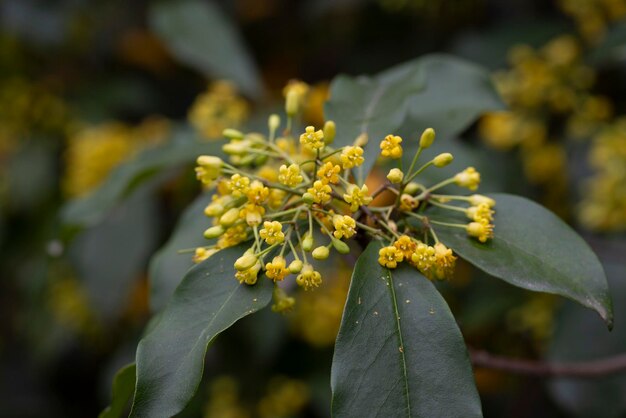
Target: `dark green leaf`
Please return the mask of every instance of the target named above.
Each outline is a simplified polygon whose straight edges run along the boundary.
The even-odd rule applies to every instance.
[[[174,138],[169,142],[141,153],[135,158],[119,166],[110,174],[101,187],[85,197],[70,202],[62,209],[62,219],[67,224],[81,226],[92,225],[98,222],[106,213],[140,184],[152,178],[164,170],[194,161],[200,154],[221,154],[221,142],[199,142],[192,139],[190,132],[176,132]]]
[[[129,364],[118,371],[115,375],[112,387],[112,398],[110,406],[109,406],[99,414],[99,418],[120,418],[123,416],[127,406],[133,395],[135,389],[136,373],[136,368],[135,364]]]
[[[395,270],[385,269],[377,262],[380,243],[372,243],[360,257],[355,268],[339,334],[337,338],[331,376],[331,387],[333,391],[332,416],[344,418],[355,417],[482,417],[480,403],[463,338],[447,305],[432,283],[409,265],[404,265]]]
[[[237,29],[229,18],[220,11],[216,3],[197,0],[186,0],[180,1],[155,3],[149,14],[150,25],[158,36],[163,40],[173,55],[182,62],[210,77],[224,78],[232,81],[246,94],[252,97],[258,97],[262,92],[261,80],[256,67]]]
[[[555,215],[541,206],[525,198],[504,194],[489,195],[497,201],[495,221],[494,239],[483,244],[469,237],[463,229],[433,225],[439,238],[463,258],[489,274],[522,288],[561,295],[574,300],[597,311],[610,327],[612,326],[612,306],[605,275],[602,266],[593,252],[581,237]],[[451,218],[440,211],[432,211],[432,219]],[[468,223],[465,219],[459,222]]]
[[[437,132],[438,138],[449,138],[460,133],[483,112],[502,108],[502,103],[493,87],[488,73],[483,69],[471,63],[446,55],[430,55],[394,67],[374,77],[356,77],[338,76],[331,85],[331,98],[325,107],[326,118],[336,121],[337,127],[337,137],[335,141],[338,146],[350,145],[359,134],[367,132],[369,141],[365,148],[366,161],[363,166],[363,173],[367,174],[374,164],[380,151],[379,144],[385,135],[405,131],[411,134],[404,142],[417,141],[423,130],[432,126]]]
[[[163,308],[186,273],[193,265],[191,253],[180,254],[178,250],[194,248],[198,246],[207,245],[207,241],[203,236],[203,231],[211,225],[211,220],[204,215],[204,209],[211,199],[212,194],[208,193],[200,196],[188,207],[182,215],[172,235],[168,241],[153,257],[150,263],[150,303],[153,311],[158,311]]]
[[[596,45],[591,51],[589,58],[592,64],[601,65],[613,61],[624,61],[626,57],[626,24],[622,23],[610,27],[608,32],[600,44]]]
[[[602,359],[626,352],[626,326],[617,327],[610,333],[601,325],[595,316],[572,303],[568,303],[557,317],[554,334],[547,357],[550,362],[561,363],[575,363]],[[590,380],[586,379],[557,378],[552,380],[549,386],[550,392],[559,405],[566,409],[575,417],[594,417],[613,418],[623,417],[626,412],[626,374],[620,373]],[[615,311],[616,321],[620,324],[626,324],[626,282],[624,278],[625,265],[605,265],[612,291],[615,296]]]
[[[237,246],[222,251],[190,270],[176,290],[171,300],[151,330],[139,343],[136,360],[138,381],[130,417],[171,417],[183,409],[196,391],[201,379],[206,350],[216,336],[242,318],[266,306],[271,299],[273,287],[271,281],[261,277],[255,286],[240,285],[234,277],[233,263],[245,250],[244,246]]]

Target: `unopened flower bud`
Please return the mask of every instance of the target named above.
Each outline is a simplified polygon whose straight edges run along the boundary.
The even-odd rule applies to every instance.
[[[435,137],[435,133],[434,129],[430,128],[428,128],[422,133],[419,144],[421,148],[427,148],[431,146],[434,141]]]
[[[224,229],[221,225],[219,225],[211,227],[204,231],[204,237],[208,239],[211,239],[216,238],[224,234],[225,230]]]
[[[295,260],[291,262],[288,268],[291,274],[297,274],[301,272],[303,266],[303,262],[300,260]]]
[[[444,167],[451,163],[453,160],[453,155],[449,153],[444,153],[437,155],[433,160],[433,165],[437,167]]]
[[[334,122],[335,121],[326,121],[323,128],[324,140],[324,141],[326,145],[332,144],[336,135],[336,126]]]
[[[389,171],[387,178],[391,183],[396,184],[400,184],[402,181],[404,176],[403,172],[399,169],[398,168],[394,168]]]
[[[231,208],[222,215],[219,220],[220,225],[224,227],[228,227],[234,224],[239,218],[239,214],[240,210],[237,208]]]
[[[298,113],[299,103],[299,95],[295,89],[292,89],[287,93],[285,106],[285,110],[288,116],[292,117]]]
[[[277,130],[280,125],[280,117],[276,114],[271,114],[268,120],[268,126],[270,131],[273,132]]]
[[[309,251],[313,248],[314,242],[313,236],[311,234],[307,233],[304,237],[302,241],[301,246],[303,250],[308,252]]]
[[[249,253],[246,253],[240,257],[235,261],[234,266],[238,271],[244,271],[249,269],[254,266],[257,262],[258,261],[258,257],[253,254]]]
[[[367,133],[362,133],[355,139],[354,144],[354,146],[358,146],[361,147],[365,146],[368,142],[368,137]]]
[[[318,260],[323,260],[327,259],[329,255],[329,251],[328,247],[324,246],[319,246],[312,251],[312,257]]]
[[[421,186],[417,183],[413,182],[411,182],[405,186],[404,191],[406,193],[410,195],[414,195],[419,191],[421,190]]]
[[[248,151],[251,146],[251,142],[246,140],[239,141],[232,141],[222,146],[222,150],[229,155],[245,155]]]
[[[225,209],[223,205],[219,203],[215,202],[214,202],[210,204],[205,208],[204,213],[207,217],[214,217],[219,216],[223,213]]]
[[[350,250],[349,246],[343,241],[339,239],[333,238],[332,240],[332,244],[335,249],[341,254],[347,254],[351,251]]]
[[[302,195],[302,201],[308,205],[314,204],[313,203],[315,202],[315,198],[313,195],[313,194],[307,192]]]
[[[496,205],[496,201],[493,199],[484,195],[474,194],[469,197],[469,201],[472,206],[477,206],[483,203],[487,204],[489,207],[493,207]]]
[[[202,167],[208,169],[215,169],[219,170],[221,167],[223,162],[221,158],[213,156],[203,155],[202,155],[197,158],[197,164]]]
[[[223,136],[229,139],[242,139],[244,136],[244,134],[236,129],[228,128],[223,131]]]

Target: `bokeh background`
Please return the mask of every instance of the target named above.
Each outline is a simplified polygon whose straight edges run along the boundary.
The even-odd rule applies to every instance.
[[[135,347],[150,316],[163,307],[172,289],[151,289],[151,277],[182,271],[190,265],[190,254],[176,254],[183,244],[201,238],[202,228],[176,227],[181,214],[200,192],[191,167],[197,153],[215,146],[226,126],[254,129],[264,126],[268,113],[282,109],[283,87],[294,78],[308,83],[303,121],[320,127],[330,80],[337,74],[370,74],[429,52],[450,53],[483,65],[490,73],[509,110],[485,114],[456,140],[463,157],[497,175],[485,179],[483,190],[518,193],[543,203],[577,229],[599,255],[609,277],[616,311],[615,330],[610,334],[594,314],[556,297],[520,290],[485,276],[461,263],[454,279],[440,287],[453,310],[469,345],[503,355],[546,361],[581,361],[626,352],[626,47],[626,0],[302,0],[231,1],[3,0],[0,11],[0,417],[95,417],[109,402],[112,377],[118,368],[133,361]],[[213,418],[328,417],[330,401],[329,376],[332,353],[351,273],[350,260],[338,260],[321,290],[299,294],[295,311],[283,316],[267,310],[244,320],[220,337],[208,355],[205,377],[196,397],[181,416]],[[618,417],[626,415],[626,374],[592,379],[530,378],[477,367],[476,377],[486,417]],[[385,175],[375,173],[370,182],[381,182]]]

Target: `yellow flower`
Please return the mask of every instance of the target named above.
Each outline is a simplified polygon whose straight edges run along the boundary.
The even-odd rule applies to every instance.
[[[448,248],[442,243],[437,243],[434,247],[435,252],[434,256],[435,260],[434,264],[426,277],[442,280],[450,277],[454,270],[456,257],[453,255],[452,250]]]
[[[363,164],[364,160],[363,153],[364,153],[363,149],[359,146],[346,146],[343,150],[340,156],[340,160],[342,164],[343,169],[347,169],[359,166]]]
[[[271,279],[275,282],[278,281],[282,281],[290,272],[286,267],[286,260],[281,256],[277,256],[273,258],[272,263],[267,263],[265,267],[267,277]]]
[[[195,251],[194,255],[192,259],[195,264],[199,263],[209,258],[213,255],[219,251],[220,250],[215,248],[209,249],[208,249],[204,247],[198,247]]]
[[[480,182],[480,173],[475,170],[474,167],[468,167],[463,171],[455,175],[454,180],[458,186],[465,187],[471,190],[476,190]]]
[[[248,177],[242,176],[239,174],[233,174],[228,184],[231,192],[234,197],[239,197],[243,196],[247,194],[250,186],[250,180]]]
[[[197,162],[198,166],[195,170],[197,179],[201,181],[205,185],[211,185],[214,180],[220,175],[221,169],[222,160],[218,157],[208,156],[204,155],[197,158]]]
[[[273,182],[277,181],[279,172],[275,169],[275,167],[267,165],[261,166],[257,173],[257,176],[263,179],[268,181]]]
[[[265,214],[265,207],[261,206],[250,203],[247,203],[239,212],[239,217],[245,220],[248,225],[251,226],[259,225],[261,223],[263,215]]]
[[[435,249],[431,246],[427,245],[420,241],[416,246],[415,250],[410,259],[411,264],[415,266],[418,270],[428,277],[428,272],[435,262]]]
[[[402,138],[398,136],[391,135],[387,135],[380,143],[381,155],[384,157],[389,157],[395,159],[402,157],[403,150],[401,146]]]
[[[248,201],[253,204],[257,205],[261,205],[265,202],[269,195],[269,189],[263,185],[260,181],[254,180],[250,185],[250,186],[246,192],[246,196],[248,197]]]
[[[318,150],[324,147],[325,143],[324,142],[324,135],[322,130],[315,131],[315,128],[312,126],[306,126],[305,133],[301,134],[300,139],[300,143],[313,149]]]
[[[341,170],[341,166],[335,165],[331,162],[327,162],[321,166],[317,173],[318,178],[325,184],[331,183],[336,185],[339,181],[339,173]]]
[[[351,211],[353,212],[357,211],[359,207],[363,205],[366,206],[372,201],[372,197],[369,196],[369,191],[368,187],[364,184],[359,190],[359,187],[355,185],[351,185],[348,189],[346,194],[343,195],[344,199],[350,206]]]
[[[394,246],[388,246],[380,249],[379,252],[379,258],[378,260],[381,265],[388,268],[396,268],[398,263],[403,261],[403,253]]]
[[[224,129],[240,126],[247,118],[249,111],[247,102],[239,96],[233,84],[223,81],[219,81],[210,85],[207,91],[199,95],[194,102],[188,114],[188,118],[191,123],[205,138],[212,139],[216,139],[220,137]]]
[[[306,290],[310,290],[320,285],[322,281],[321,274],[313,269],[313,267],[309,264],[305,264],[302,269],[301,273],[297,276],[296,280],[297,284]]]
[[[280,183],[286,186],[291,187],[295,187],[303,181],[301,174],[300,166],[297,164],[292,164],[288,167],[285,165],[283,165],[279,168],[279,172],[278,179]]]
[[[466,230],[469,236],[477,238],[480,242],[484,243],[489,239],[493,237],[493,225],[486,221],[480,221],[476,222],[472,222],[467,225]]]
[[[473,220],[477,222],[484,222],[488,223],[492,221],[494,212],[491,208],[488,203],[484,202],[476,206],[472,206],[468,208],[466,213],[468,218]]]
[[[404,175],[404,174],[400,169],[396,168],[392,168],[387,175],[387,178],[391,183],[395,184],[399,184],[403,181]]]
[[[393,244],[396,249],[400,251],[405,259],[409,260],[415,251],[417,245],[415,241],[408,236],[407,235],[403,235]]]
[[[295,298],[287,296],[284,290],[279,287],[275,287],[273,293],[273,297],[274,303],[271,307],[272,311],[275,312],[282,313],[291,311],[295,305]]]
[[[248,238],[248,233],[247,226],[241,223],[230,227],[222,234],[217,243],[218,248],[226,248],[234,246],[244,241]]]
[[[272,188],[274,189],[270,189],[270,192],[268,200],[268,204],[270,208],[275,209],[279,209],[283,203],[283,201],[287,193],[283,190],[279,189]]]
[[[330,194],[332,191],[331,187],[328,184],[324,184],[322,181],[318,180],[314,182],[313,186],[306,191],[313,196],[313,200],[315,203],[322,204],[328,203],[332,199]]]
[[[266,221],[263,223],[263,227],[259,232],[260,237],[264,239],[268,245],[272,245],[278,243],[282,243],[284,240],[284,234],[282,231],[282,224],[277,221]]]
[[[258,262],[248,269],[243,271],[236,271],[235,276],[239,281],[241,283],[245,283],[249,285],[253,285],[257,282],[258,274],[262,267],[260,262]]]
[[[344,215],[335,215],[332,220],[335,230],[333,234],[337,239],[345,238],[347,239],[353,236],[356,232],[356,221],[352,217]]]

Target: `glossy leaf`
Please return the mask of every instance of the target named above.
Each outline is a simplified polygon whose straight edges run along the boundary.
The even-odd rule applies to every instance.
[[[604,271],[597,257],[581,237],[554,214],[540,205],[522,197],[504,194],[490,194],[497,201],[495,221],[494,238],[484,244],[468,237],[464,229],[433,225],[440,240],[450,247],[460,256],[491,275],[517,286],[525,289],[556,294],[569,298],[597,311],[611,328],[613,319],[612,306]],[[450,219],[449,212],[433,211],[432,219]],[[460,222],[466,223],[470,220],[461,218]]]
[[[133,189],[167,169],[194,161],[201,154],[221,154],[221,142],[201,142],[193,140],[191,132],[180,131],[175,133],[171,141],[159,146],[144,151],[131,160],[122,164],[115,169],[98,189],[86,196],[72,201],[62,209],[62,220],[67,224],[79,226],[93,225],[102,219],[110,209],[127,196]]]
[[[208,241],[202,235],[203,231],[211,225],[211,220],[204,215],[204,209],[211,199],[212,194],[208,193],[200,196],[184,211],[172,235],[168,241],[153,257],[150,263],[149,275],[150,279],[150,303],[153,311],[158,311],[163,308],[186,273],[194,264],[192,260],[192,254],[187,252],[181,254],[178,250],[189,249],[199,246],[207,245]]]
[[[331,377],[331,387],[333,392],[332,409],[333,416],[340,418],[360,417],[482,417],[481,407],[463,338],[447,305],[433,284],[408,264],[391,271],[378,264],[379,243],[371,243],[356,264],[335,349]]]
[[[136,359],[138,381],[130,417],[171,417],[183,409],[196,391],[201,379],[206,351],[216,336],[240,319],[266,306],[272,298],[272,282],[262,277],[255,286],[240,285],[234,277],[233,262],[245,251],[242,245],[222,251],[190,270],[176,290],[171,300],[150,331],[139,343]]]
[[[261,80],[257,69],[234,23],[219,8],[216,3],[197,0],[184,0],[172,2],[158,2],[151,8],[149,16],[150,25],[158,36],[163,40],[170,51],[177,59],[199,71],[211,78],[221,78],[233,81],[241,91],[252,97],[258,97],[262,92]]]
[[[370,140],[365,147],[366,160],[362,170],[366,175],[374,164],[380,152],[379,144],[384,135],[405,131],[412,135],[405,138],[406,143],[417,140],[426,127],[435,127],[439,139],[451,137],[460,133],[483,112],[503,108],[502,103],[494,89],[488,73],[480,67],[465,61],[446,55],[429,55],[394,67],[373,77],[336,77],[331,86],[331,98],[325,109],[326,118],[334,120],[337,125],[336,144],[340,146],[351,144],[358,135],[365,132]]]
[[[99,414],[99,418],[120,418],[124,416],[124,413],[129,402],[132,398],[135,389],[136,373],[136,367],[134,363],[121,368],[115,375],[112,386],[112,398],[110,406],[109,406]]]
[[[626,327],[619,326],[609,333],[595,316],[572,303],[568,303],[557,316],[554,333],[547,355],[548,361],[556,363],[575,363],[603,359],[626,352]],[[626,412],[626,375],[621,373],[589,379],[555,378],[550,381],[549,390],[556,402],[573,416],[595,418],[595,417],[614,418],[623,417]],[[624,280],[625,264],[605,265],[615,303],[615,316],[618,324],[626,324],[626,284]]]

